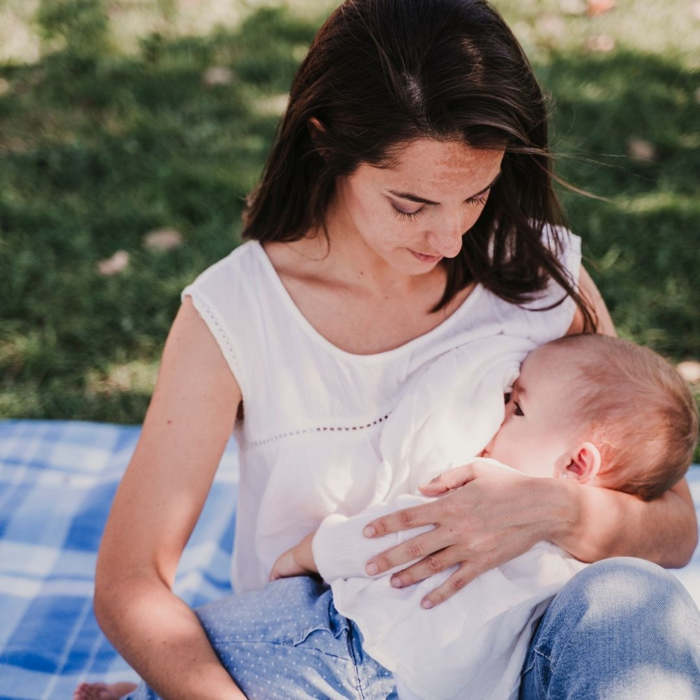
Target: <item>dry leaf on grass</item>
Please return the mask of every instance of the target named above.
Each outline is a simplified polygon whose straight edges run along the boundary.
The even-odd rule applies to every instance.
[[[602,14],[611,10],[615,7],[615,0],[587,0],[587,14],[592,17]]]
[[[548,38],[559,39],[565,35],[566,31],[566,24],[563,18],[558,15],[548,14],[540,17],[537,22],[536,26],[537,30]]]
[[[147,249],[153,251],[166,251],[182,246],[183,238],[180,232],[175,229],[169,228],[164,228],[151,231],[145,234],[143,238],[143,246]]]
[[[284,113],[287,108],[289,99],[289,93],[279,93],[277,94],[267,95],[256,98],[253,103],[257,112],[266,115],[280,115]]]
[[[111,276],[120,273],[128,266],[129,260],[129,253],[123,250],[117,250],[111,257],[98,262],[97,265],[99,274],[103,276]]]
[[[628,155],[633,159],[639,161],[652,161],[656,160],[657,154],[656,148],[653,143],[644,139],[636,138],[630,138],[627,142],[627,147]]]
[[[562,13],[569,15],[581,15],[586,14],[588,9],[586,0],[560,0],[559,6]]]
[[[615,40],[608,35],[597,35],[587,38],[585,46],[589,51],[601,53],[608,53],[615,49]]]
[[[207,68],[203,74],[202,79],[205,85],[209,86],[228,85],[232,83],[233,79],[233,73],[230,68],[223,66],[212,66]]]

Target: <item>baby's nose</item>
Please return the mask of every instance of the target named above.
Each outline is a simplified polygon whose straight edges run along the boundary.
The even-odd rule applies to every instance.
[[[481,457],[489,457],[492,451],[493,446],[495,441],[495,434],[494,436],[484,448],[480,454]]]

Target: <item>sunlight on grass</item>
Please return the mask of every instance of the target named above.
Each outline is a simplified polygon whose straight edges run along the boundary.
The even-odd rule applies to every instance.
[[[700,64],[697,35],[698,18],[694,14],[693,3],[676,0],[619,0],[612,10],[593,17],[587,16],[585,2],[578,3],[565,0],[496,0],[492,3],[509,23],[531,59],[536,62],[544,60],[551,51],[583,51],[594,53],[607,46],[607,42],[595,42],[597,36],[611,39],[611,49],[642,48],[646,53],[663,55],[678,61],[687,68],[697,68]]]
[[[100,371],[93,369],[87,370],[85,382],[85,389],[87,397],[93,397],[97,395],[110,395],[120,392],[139,392],[148,394],[152,393],[157,376],[158,368],[158,361],[149,361],[136,360],[121,364],[111,364],[106,371]]]
[[[143,39],[155,33],[172,40],[183,36],[205,36],[218,29],[233,30],[248,16],[261,8],[279,7],[283,3],[267,0],[109,0],[104,2],[110,30],[110,42],[118,51],[129,54],[138,54]],[[0,62],[35,62],[48,50],[61,48],[61,42],[42,40],[35,23],[35,14],[42,0],[0,0]],[[331,11],[336,3],[325,0],[290,0],[286,5],[299,17],[314,21]],[[43,0],[44,3],[58,3],[66,0]]]
[[[288,97],[291,80],[330,4],[306,0],[279,5],[267,1],[181,0],[80,0],[86,15],[67,12],[77,0],[44,0],[44,40],[33,17],[39,1],[0,0],[0,277],[7,285],[0,314],[0,417],[73,418],[141,423],[155,379],[159,357],[183,287],[240,242],[240,219],[245,196],[256,183]],[[676,362],[700,360],[700,321],[697,310],[697,275],[700,268],[697,191],[698,149],[697,111],[700,98],[692,55],[698,53],[690,2],[619,0],[615,9],[593,18],[585,14],[586,0],[496,0],[496,4],[532,57],[536,73],[552,103],[552,132],[559,173],[574,184],[609,200],[598,201],[561,191],[572,230],[582,236],[586,264],[601,289],[622,335],[650,345]],[[128,265],[117,274],[101,277],[97,265],[121,250],[128,254]],[[5,33],[13,27],[28,53],[21,56]],[[163,232],[177,233],[177,244],[163,243]],[[66,47],[48,55],[50,47]]]
[[[660,191],[643,194],[630,198],[623,196],[613,200],[623,211],[637,214],[657,212],[663,210],[670,210],[700,216],[700,203],[697,197],[685,195],[667,191]]]
[[[281,116],[286,109],[289,98],[289,93],[281,93],[279,94],[268,95],[257,97],[252,100],[253,107],[256,112],[263,116]]]

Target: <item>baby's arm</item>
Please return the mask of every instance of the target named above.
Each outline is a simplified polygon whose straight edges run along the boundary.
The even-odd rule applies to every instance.
[[[313,555],[319,573],[325,581],[330,582],[338,578],[361,577],[373,576],[377,574],[366,569],[367,561],[389,548],[418,535],[431,530],[433,526],[424,526],[403,531],[376,538],[366,537],[363,533],[365,527],[376,518],[399,510],[426,503],[435,499],[409,494],[402,494],[388,502],[371,505],[356,515],[348,517],[337,513],[325,518],[312,541]],[[394,573],[390,570],[386,575]]]
[[[273,565],[270,579],[314,573],[319,573],[328,584],[337,578],[366,577],[370,575],[365,568],[366,562],[372,557],[404,540],[430,530],[431,526],[416,528],[377,538],[364,537],[363,528],[373,519],[400,509],[425,503],[433,499],[405,494],[391,501],[370,506],[354,516],[346,516],[338,513],[327,516],[321,523],[317,531],[306,536],[299,544],[283,553]]]
[[[269,578],[270,582],[280,578],[319,573],[315,563],[312,550],[312,539],[316,533],[312,532],[304,538],[295,546],[286,551],[278,557],[273,566]]]

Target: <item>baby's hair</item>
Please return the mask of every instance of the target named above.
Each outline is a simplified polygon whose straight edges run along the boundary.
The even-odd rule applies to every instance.
[[[600,450],[602,462],[598,476],[603,486],[634,494],[645,500],[657,498],[681,479],[690,465],[698,436],[698,410],[687,384],[671,364],[651,350],[622,339],[593,334],[565,336],[550,345],[577,352],[570,357],[577,374],[570,392],[575,419],[581,422],[588,437]]]

